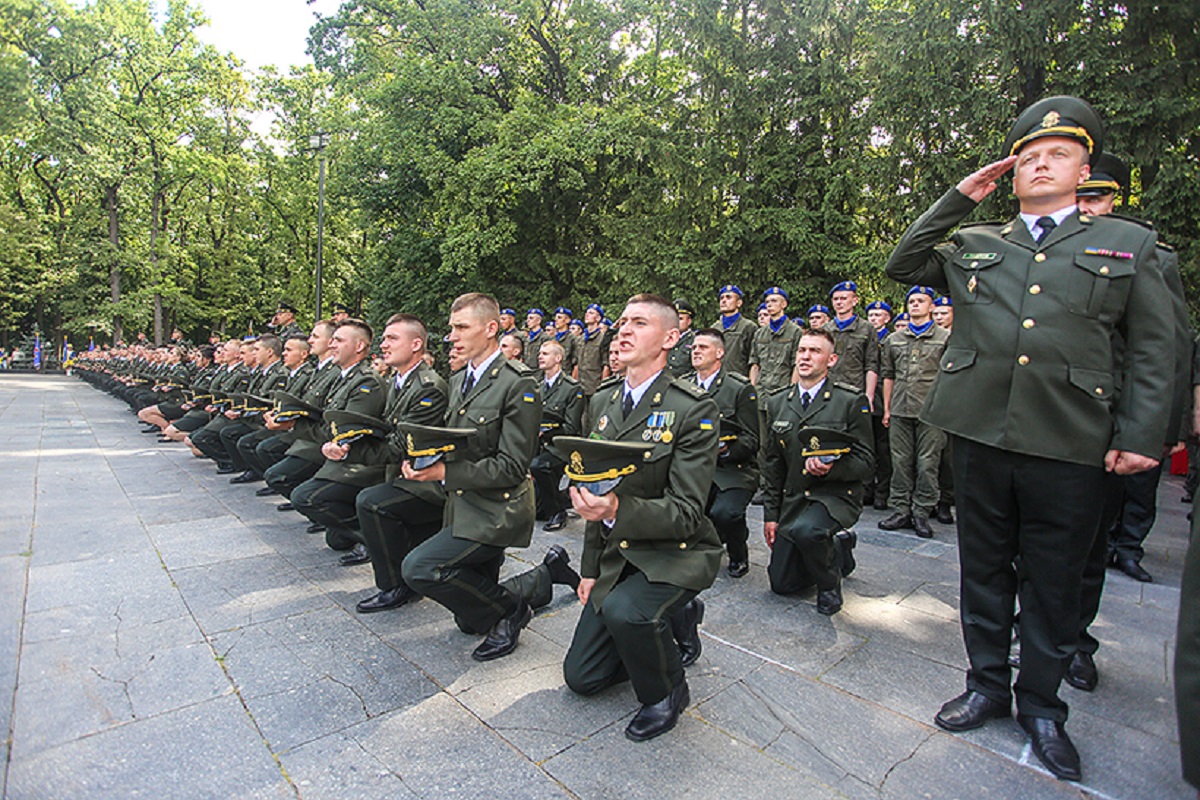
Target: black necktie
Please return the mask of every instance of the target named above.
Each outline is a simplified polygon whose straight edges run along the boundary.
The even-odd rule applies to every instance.
[[[808,392],[802,392],[801,397],[802,410],[807,410],[811,402],[811,398]]]
[[[475,374],[469,369],[464,379],[463,386],[463,394],[465,395],[469,393],[475,384]]]
[[[622,407],[622,414],[623,418],[627,418],[633,410],[634,404],[633,398],[631,392],[625,392]]]
[[[552,389],[552,385],[550,381],[546,381],[544,385],[544,389],[543,394],[548,395]]]
[[[1037,239],[1039,244],[1046,239],[1053,229],[1057,227],[1057,224],[1052,217],[1044,216],[1038,219],[1036,225],[1041,228],[1041,232]]]

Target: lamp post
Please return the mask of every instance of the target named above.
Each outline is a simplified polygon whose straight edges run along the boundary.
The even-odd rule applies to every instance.
[[[326,160],[324,152],[329,140],[330,133],[321,131],[309,136],[309,149],[316,152],[319,157],[318,219],[317,224],[317,248],[315,282],[315,306],[314,323],[321,319],[322,305],[323,247],[324,207]]]

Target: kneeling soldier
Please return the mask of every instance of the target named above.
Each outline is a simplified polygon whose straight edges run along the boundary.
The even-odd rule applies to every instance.
[[[857,521],[862,509],[863,481],[874,473],[873,438],[869,404],[861,393],[827,380],[829,368],[836,362],[833,338],[828,332],[817,330],[803,334],[796,356],[797,385],[775,391],[768,400],[769,421],[764,470],[764,536],[772,551],[768,571],[772,591],[782,594],[796,593],[815,583],[818,590],[817,611],[830,616],[842,608],[841,581],[854,567],[852,552],[856,536],[845,530]]]

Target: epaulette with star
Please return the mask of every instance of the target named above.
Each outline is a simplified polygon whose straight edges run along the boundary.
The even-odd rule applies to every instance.
[[[694,382],[687,382],[679,378],[673,378],[671,382],[672,386],[683,391],[692,397],[698,399],[703,399],[707,394]]]
[[[522,361],[515,359],[502,358],[504,365],[511,369],[519,375],[524,376],[531,375],[534,371]]]

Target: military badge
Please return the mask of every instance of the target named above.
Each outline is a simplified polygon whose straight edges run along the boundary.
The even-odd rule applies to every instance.
[[[1056,126],[1059,124],[1061,117],[1057,111],[1051,110],[1043,117],[1041,123],[1043,128],[1051,128]]]
[[[607,428],[609,421],[608,415],[603,415],[598,419],[597,424],[597,430],[603,432]]]
[[[977,285],[977,276],[972,275],[968,281],[967,286],[968,292],[974,293],[976,289]]]

